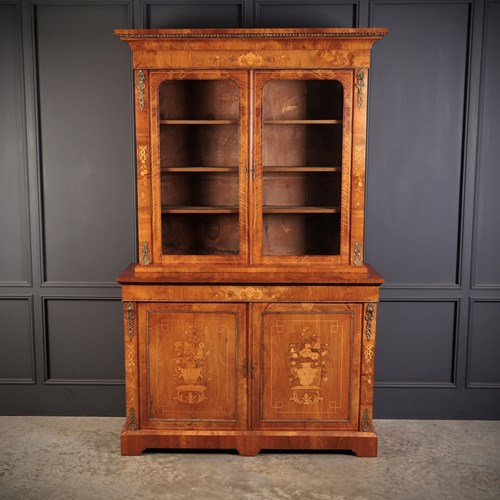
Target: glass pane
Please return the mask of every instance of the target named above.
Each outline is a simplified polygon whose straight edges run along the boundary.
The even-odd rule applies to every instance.
[[[159,90],[159,109],[162,223],[162,241],[163,255],[235,255],[239,254],[239,108],[239,89],[237,84],[230,80],[170,80],[162,83]]]
[[[343,88],[341,83],[335,80],[273,80],[266,83],[263,90],[263,129],[262,133],[263,193],[263,254],[271,256],[288,255],[340,255],[341,188],[342,178],[343,108]]]

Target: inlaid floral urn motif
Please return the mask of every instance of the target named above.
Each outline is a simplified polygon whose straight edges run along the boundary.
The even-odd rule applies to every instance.
[[[207,391],[207,384],[210,379],[207,368],[207,358],[210,352],[202,338],[202,336],[194,327],[190,327],[185,331],[183,341],[174,342],[175,376],[177,395],[173,398],[185,404],[197,404],[207,399],[205,392]]]
[[[291,386],[292,394],[290,400],[302,405],[308,405],[313,404],[323,399],[321,396],[322,385],[328,380],[327,375],[328,344],[322,344],[317,335],[313,334],[308,327],[304,327],[301,333],[300,341],[289,344],[288,356],[290,371],[289,381]]]

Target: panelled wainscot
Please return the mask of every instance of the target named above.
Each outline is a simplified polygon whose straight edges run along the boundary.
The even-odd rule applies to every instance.
[[[244,455],[254,455],[262,449],[350,449],[360,456],[377,456],[377,437],[372,426],[376,309],[382,278],[363,259],[367,84],[371,48],[388,30],[372,28],[366,29],[119,30],[115,33],[132,48],[135,81],[138,220],[140,263],[128,267],[119,278],[124,304],[127,420],[121,437],[123,455],[136,455],[148,448],[201,448],[234,449]]]

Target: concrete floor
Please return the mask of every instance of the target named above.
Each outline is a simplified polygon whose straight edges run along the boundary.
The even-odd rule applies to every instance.
[[[375,459],[362,458],[340,453],[262,453],[255,457],[244,457],[228,452],[151,452],[138,457],[121,457],[119,453],[119,435],[124,422],[122,418],[64,417],[0,417],[0,499],[30,500],[173,499],[207,500],[218,499],[282,499],[323,500],[402,499],[407,500],[444,499],[500,499],[500,422],[472,421],[427,421],[379,420],[375,422],[379,437],[379,457]]]

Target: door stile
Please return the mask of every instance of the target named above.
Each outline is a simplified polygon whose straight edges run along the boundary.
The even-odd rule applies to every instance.
[[[256,216],[255,187],[256,185],[254,133],[254,86],[255,72],[251,69],[248,73],[248,108],[249,112],[248,123],[248,148],[245,172],[247,185],[248,229],[249,259],[249,264],[254,265],[256,256],[255,249],[255,240],[257,233],[256,222],[258,219]]]
[[[253,430],[259,427],[259,415],[260,403],[262,399],[261,368],[261,347],[262,343],[261,334],[261,326],[260,324],[262,313],[267,304],[255,303],[249,305],[249,322],[250,324],[248,344],[250,369],[249,370],[249,400],[251,403],[249,409],[249,429]]]
[[[251,200],[249,193],[248,161],[251,149],[250,131],[251,115],[251,97],[249,87],[249,77],[241,72],[237,72],[238,78],[236,80],[240,89],[240,136],[239,165],[239,218],[240,240],[240,251],[238,261],[240,263],[248,263],[249,259],[250,238],[249,223],[249,200]]]
[[[252,71],[251,84],[252,84],[253,116],[251,127],[252,143],[252,153],[253,157],[252,162],[255,173],[252,190],[253,195],[252,222],[252,233],[254,238],[252,247],[253,263],[258,264],[262,264],[263,232],[263,217],[262,213],[263,199],[263,194],[262,187],[263,177],[262,136],[262,99],[263,85],[267,81],[262,72],[256,72]]]

